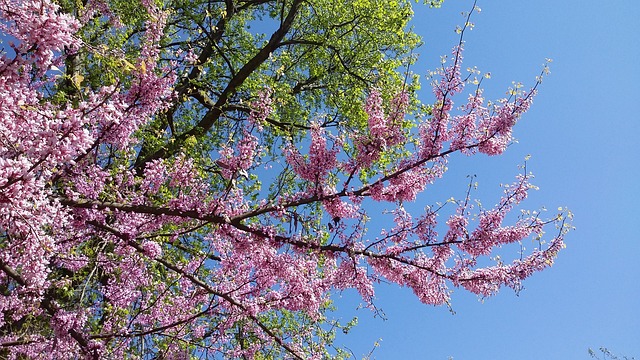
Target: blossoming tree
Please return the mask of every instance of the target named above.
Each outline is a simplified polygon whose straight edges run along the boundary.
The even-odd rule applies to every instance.
[[[553,263],[568,225],[563,214],[545,219],[535,212],[508,217],[533,187],[525,168],[493,208],[475,210],[469,196],[452,204],[453,214],[443,215],[440,207],[427,207],[423,214],[411,214],[402,207],[444,174],[452,153],[500,155],[510,143],[514,124],[531,105],[540,77],[530,90],[513,89],[510,97],[487,103],[475,73],[462,76],[463,35],[447,61],[434,73],[433,102],[417,120],[408,120],[404,113],[418,109],[409,84],[392,71],[363,73],[357,56],[336,39],[360,42],[376,16],[398,15],[396,24],[383,24],[395,33],[406,25],[408,3],[399,1],[383,15],[377,1],[353,1],[356,18],[337,25],[318,24],[310,33],[304,26],[329,17],[329,1],[143,1],[128,11],[125,2],[96,0],[77,4],[44,0],[18,0],[0,2],[0,28],[5,47],[0,59],[0,355],[9,358],[87,359],[220,357],[229,358],[321,358],[342,353],[332,350],[332,329],[325,316],[333,293],[356,288],[365,304],[374,307],[375,284],[382,280],[409,287],[424,304],[448,305],[451,288],[461,288],[488,297],[504,286],[518,289],[523,279]],[[276,21],[278,27],[269,38],[244,47],[245,53],[225,48],[231,39],[254,39],[247,30],[261,15]],[[529,238],[538,239],[539,246],[526,254],[517,253],[513,261],[486,263],[496,248]],[[376,202],[393,208],[391,225],[378,234],[367,234],[367,220],[380,216],[366,209]],[[305,51],[315,53],[323,69],[300,70]],[[331,72],[343,72],[354,84],[335,84]],[[308,115],[318,100],[326,115]],[[333,44],[311,35],[321,27]],[[383,45],[368,52],[397,51]],[[376,59],[389,68],[399,63]],[[330,98],[341,92],[348,101]]]

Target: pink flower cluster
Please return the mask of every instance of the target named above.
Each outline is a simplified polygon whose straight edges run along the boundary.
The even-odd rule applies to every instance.
[[[221,167],[221,172],[224,178],[229,179],[235,178],[242,173],[246,173],[254,163],[257,156],[258,148],[258,138],[252,134],[248,129],[244,129],[243,136],[235,149],[228,145],[222,146],[220,152],[221,158],[217,160],[217,164]]]
[[[0,30],[6,38],[13,38],[18,41],[10,43],[16,56],[12,59],[8,59],[5,53],[0,60],[0,71],[6,76],[5,72],[20,69],[27,73],[31,70],[35,71],[38,76],[42,76],[54,65],[60,65],[60,58],[54,60],[55,55],[66,49],[76,49],[80,44],[79,40],[73,36],[79,28],[79,22],[71,16],[59,13],[59,6],[49,1],[40,0],[17,0],[0,2],[0,16],[4,21],[0,22]]]
[[[490,106],[484,104],[483,92],[479,85],[473,94],[469,95],[467,103],[461,106],[462,113],[454,116],[450,115],[454,108],[453,96],[461,92],[464,88],[465,82],[461,75],[461,69],[463,47],[462,43],[453,49],[453,63],[437,72],[441,79],[432,83],[436,101],[431,118],[420,127],[421,144],[420,157],[438,157],[448,142],[450,151],[460,151],[467,154],[473,154],[476,150],[489,155],[500,155],[512,141],[512,129],[518,120],[529,108],[533,100],[538,82],[532,89],[527,92],[512,90],[512,98],[506,98],[496,101]]]
[[[266,118],[274,111],[272,95],[272,91],[268,89],[264,89],[258,93],[258,97],[255,101],[251,103],[251,111],[249,116],[248,121],[260,127],[260,130]]]
[[[285,149],[287,163],[292,167],[296,174],[303,179],[311,182],[316,186],[322,184],[326,179],[330,171],[336,168],[337,164],[337,158],[338,148],[334,146],[333,148],[327,150],[327,139],[323,129],[317,124],[313,124],[311,130],[311,143],[309,147],[309,154],[307,159],[294,147],[290,146]]]
[[[402,131],[402,123],[404,120],[404,112],[408,105],[408,94],[403,92],[394,98],[391,105],[391,111],[388,117],[385,113],[383,107],[383,101],[379,90],[373,89],[368,96],[364,110],[368,116],[368,127],[369,133],[355,137],[354,141],[357,152],[355,158],[352,162],[349,167],[355,169],[360,169],[369,167],[378,160],[384,151],[403,142],[405,137]]]

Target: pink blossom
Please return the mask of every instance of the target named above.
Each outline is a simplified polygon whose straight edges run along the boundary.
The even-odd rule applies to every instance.
[[[311,142],[309,149],[308,160],[296,149],[290,146],[285,151],[287,162],[293,169],[297,175],[306,180],[318,184],[326,178],[330,170],[336,167],[337,161],[336,156],[338,152],[338,148],[327,149],[327,139],[323,131],[318,124],[314,124],[311,129]]]
[[[248,121],[261,127],[266,118],[274,111],[273,100],[271,97],[272,91],[268,89],[264,89],[258,93],[258,97],[255,101],[251,103],[251,110]]]
[[[239,174],[244,173],[252,167],[256,161],[258,149],[258,138],[245,129],[242,138],[237,146],[235,152],[229,145],[222,146],[220,152],[221,158],[217,160],[217,163],[220,167],[221,173],[227,180],[238,176]]]
[[[141,245],[143,250],[148,257],[153,258],[157,258],[161,256],[162,254],[162,247],[157,242],[151,241],[146,241]]]

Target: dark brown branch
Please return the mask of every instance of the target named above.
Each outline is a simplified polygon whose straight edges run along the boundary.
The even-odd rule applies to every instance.
[[[26,285],[26,281],[12,268],[10,267],[1,260],[0,261],[0,270],[1,270],[6,274],[13,279],[19,284],[23,286]]]
[[[342,56],[340,52],[336,47],[331,44],[326,43],[318,41],[309,40],[301,39],[291,39],[293,40],[283,41],[279,46],[296,45],[311,45],[321,47],[325,47],[333,51],[334,54],[346,72],[361,82],[365,85],[370,85],[370,82],[361,76],[357,74],[349,68],[349,64],[347,62]]]
[[[264,121],[279,128],[285,130],[289,130],[292,128],[296,128],[304,130],[309,130],[312,128],[309,126],[307,126],[289,122],[285,122],[279,121],[269,117],[266,117]],[[224,106],[224,110],[239,111],[246,113],[249,113],[253,110],[249,107],[244,105],[235,104],[231,105]]]
[[[132,205],[110,202],[105,202],[94,200],[73,200],[61,198],[59,200],[61,204],[75,208],[96,209],[115,209],[126,212],[156,215],[172,216],[202,220],[212,223],[222,224],[227,222],[224,218],[219,216],[202,214],[197,211],[191,210],[180,210],[168,208],[142,205]]]
[[[135,165],[138,170],[141,170],[147,162],[156,159],[164,158],[171,155],[181,148],[185,140],[193,136],[200,137],[205,135],[222,115],[224,107],[229,99],[251,74],[262,64],[268,59],[270,54],[277,49],[291,27],[303,0],[294,0],[286,17],[281,22],[281,26],[272,35],[268,43],[252,58],[245,64],[229,82],[218,98],[214,105],[192,129],[176,137],[174,141],[162,147],[151,154],[143,158],[139,158]],[[207,56],[210,56],[213,51],[213,46],[207,46]],[[189,77],[191,79],[194,69]]]
[[[75,329],[71,329],[67,331],[71,337],[76,341],[84,353],[90,355],[92,359],[100,359],[97,350],[91,351],[89,349],[89,344],[87,339]],[[44,298],[40,303],[40,308],[46,311],[49,315],[53,316],[60,310],[51,297],[50,293],[47,293]],[[27,283],[16,271],[0,260],[0,270],[1,270],[10,277],[14,279],[17,283],[23,286],[27,285]],[[10,343],[7,345],[15,345],[14,343]]]
[[[183,96],[190,92],[192,82],[198,79],[202,73],[203,69],[203,65],[207,63],[216,52],[216,42],[221,39],[226,29],[226,25],[231,17],[236,14],[232,1],[228,1],[225,15],[220,18],[214,27],[214,31],[211,33],[207,31],[206,34],[208,39],[205,45],[194,64],[192,65],[188,75],[181,78],[180,82],[176,85],[175,91],[177,102],[171,108],[166,111],[166,119],[158,124],[157,127],[162,130],[168,125],[169,126],[173,136],[175,136],[175,128],[173,122],[173,115],[177,109]],[[134,166],[140,171],[145,163],[154,158],[144,158],[153,150],[144,144]]]
[[[222,293],[216,290],[206,283],[194,275],[187,272],[163,258],[155,258],[154,260],[167,268],[184,277],[210,294],[221,298],[233,305],[246,312],[245,306],[236,300],[227,293]],[[297,359],[304,360],[301,356],[270,329],[265,325],[254,315],[247,314],[246,316],[256,323],[256,324],[280,346]],[[106,225],[101,224],[95,221],[87,222],[95,227],[109,232],[127,242],[127,244],[141,253],[145,252],[141,245],[130,239],[127,235],[122,233],[117,230]]]

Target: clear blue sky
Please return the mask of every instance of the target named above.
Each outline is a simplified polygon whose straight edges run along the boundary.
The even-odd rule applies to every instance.
[[[606,346],[617,354],[640,357],[640,200],[638,160],[640,140],[640,39],[640,0],[585,1],[521,0],[478,0],[483,12],[474,15],[475,29],[466,34],[465,66],[475,66],[492,73],[492,79],[486,83],[486,98],[499,98],[513,80],[532,84],[546,58],[552,58],[551,73],[542,85],[533,107],[516,127],[515,134],[519,141],[500,157],[451,158],[449,173],[414,205],[418,208],[452,196],[463,196],[468,174],[476,174],[481,190],[477,193],[485,203],[492,204],[500,194],[498,184],[512,181],[524,156],[531,154],[527,168],[536,174],[534,183],[540,187],[524,205],[529,208],[568,206],[575,215],[574,225],[577,229],[566,237],[567,248],[560,255],[553,267],[528,279],[518,297],[509,288],[483,302],[460,289],[453,294],[454,316],[444,307],[435,308],[421,304],[408,289],[382,285],[377,288],[377,305],[386,312],[387,320],[375,319],[368,310],[351,311],[355,306],[350,293],[336,301],[342,313],[359,316],[359,324],[348,336],[339,338],[360,358],[371,350],[374,341],[381,339],[379,348],[374,351],[373,358],[380,359],[479,360],[568,360],[589,359],[586,349]],[[469,10],[473,0],[446,0],[442,9],[432,9],[416,4],[414,26],[426,43],[420,50],[420,63],[411,70],[423,74],[438,65],[440,55],[448,54],[457,40],[455,25],[463,22],[460,12]],[[426,83],[421,97],[428,103],[432,96]]]
[[[454,316],[445,309],[421,305],[410,291],[393,286],[379,286],[377,304],[385,311],[388,320],[374,319],[367,310],[356,311],[361,324],[344,340],[359,358],[370,350],[374,341],[381,337],[381,346],[372,354],[375,359],[447,359],[450,355],[455,360],[559,359],[566,360],[589,359],[586,349],[606,346],[616,354],[640,357],[640,234],[638,149],[640,130],[640,54],[639,25],[640,3],[636,0],[599,1],[505,0],[479,0],[482,13],[474,15],[475,29],[466,35],[465,67],[474,65],[493,74],[487,86],[486,98],[499,98],[513,80],[532,84],[546,58],[552,58],[551,75],[545,79],[531,111],[526,114],[514,131],[519,143],[510,147],[505,155],[497,158],[475,157],[470,159],[455,157],[450,161],[450,171],[435,189],[442,200],[452,195],[463,196],[467,174],[477,174],[481,190],[478,194],[488,204],[495,202],[500,193],[498,183],[511,181],[524,157],[532,154],[528,167],[536,176],[534,183],[540,187],[524,205],[528,208],[568,206],[575,215],[574,225],[577,229],[566,237],[567,246],[552,268],[535,275],[524,283],[525,289],[517,296],[509,288],[483,302],[459,289],[453,295]],[[456,40],[455,25],[463,22],[460,12],[471,8],[472,0],[446,0],[441,10],[415,4],[414,30],[423,37],[425,44],[419,51],[421,62],[412,69],[421,74],[437,66],[440,55],[449,53]],[[438,196],[428,195],[415,205],[425,206]],[[431,94],[425,85],[422,99],[429,102]],[[350,307],[348,293],[342,304]]]

